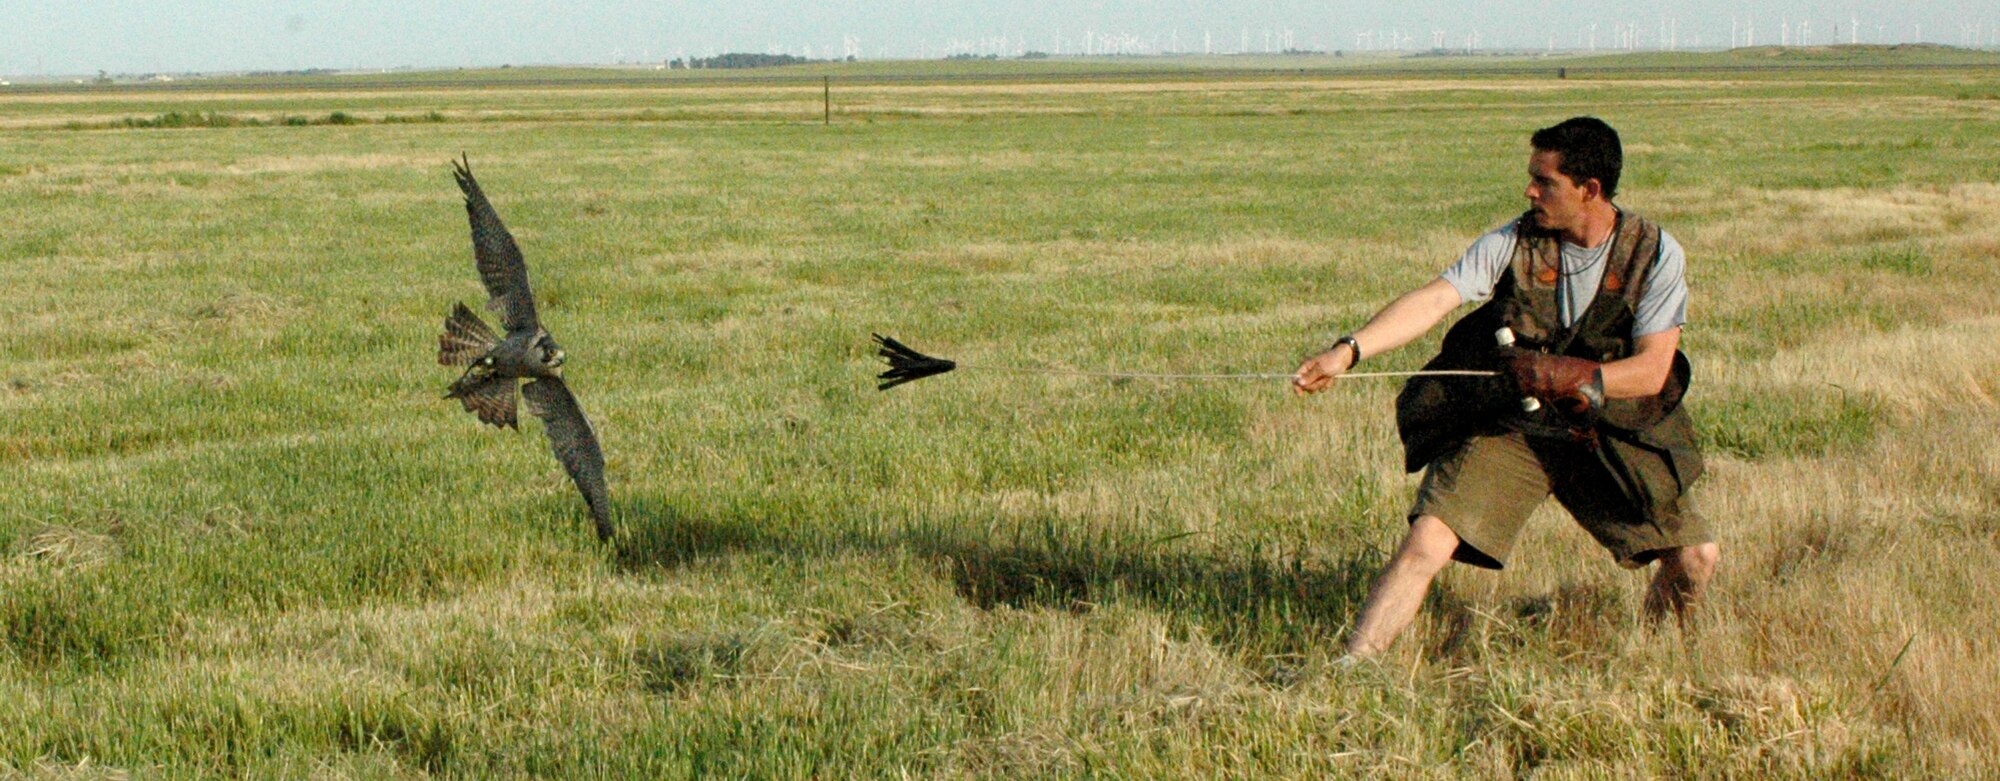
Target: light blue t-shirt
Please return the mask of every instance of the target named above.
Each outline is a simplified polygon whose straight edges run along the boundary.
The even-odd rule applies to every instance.
[[[1632,333],[1635,338],[1666,331],[1685,324],[1688,293],[1685,276],[1686,261],[1683,249],[1671,235],[1661,230],[1660,257],[1653,268],[1639,301]],[[1442,273],[1441,277],[1454,287],[1466,303],[1480,303],[1489,299],[1502,276],[1510,266],[1516,241],[1516,223],[1512,221],[1478,238],[1455,264]],[[1606,256],[1613,242],[1608,241],[1592,249],[1562,241],[1561,245],[1562,271],[1566,281],[1558,296],[1562,326],[1569,327],[1596,294],[1603,277]]]

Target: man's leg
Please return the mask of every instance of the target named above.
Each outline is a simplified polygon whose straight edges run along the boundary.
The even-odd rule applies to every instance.
[[[1412,622],[1435,575],[1451,562],[1453,554],[1460,542],[1459,538],[1445,523],[1435,516],[1423,515],[1414,522],[1396,554],[1382,571],[1362,607],[1359,619],[1347,647],[1349,655],[1364,658],[1373,657],[1383,652]]]
[[[1670,610],[1683,630],[1690,628],[1693,614],[1715,572],[1720,556],[1718,544],[1709,542],[1667,550],[1662,554],[1645,602],[1647,617],[1654,623],[1660,622]]]

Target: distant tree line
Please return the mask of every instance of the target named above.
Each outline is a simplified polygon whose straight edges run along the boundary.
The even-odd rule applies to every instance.
[[[306,68],[293,70],[274,70],[252,71],[246,72],[244,76],[255,77],[306,77],[332,75],[340,73],[339,69],[329,68]]]
[[[707,58],[693,57],[684,60],[679,58],[668,61],[668,66],[673,69],[713,68],[730,69],[775,67],[804,64],[816,62],[830,62],[835,60],[818,60],[786,54],[773,54],[739,53],[726,53]],[[852,62],[855,58],[851,56],[845,59]]]

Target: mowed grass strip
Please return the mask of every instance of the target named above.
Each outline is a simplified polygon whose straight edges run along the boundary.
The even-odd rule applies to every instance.
[[[2000,248],[1990,128],[1990,72],[1686,80],[1407,79],[1349,87],[1317,81],[875,87],[833,125],[712,107],[753,88],[303,95],[155,96],[131,106],[49,100],[8,109],[0,134],[0,277],[9,326],[0,333],[0,764],[35,774],[681,777],[1364,775],[1974,776],[1992,772],[1993,586],[2000,472],[1986,440],[2000,418],[1991,256]],[[974,364],[1168,372],[1280,372],[1447,264],[1473,237],[1518,213],[1528,132],[1584,111],[1606,116],[1629,142],[1624,206],[1662,218],[1691,252],[1696,413],[1713,467],[1699,498],[1725,543],[1726,565],[1701,633],[1647,628],[1636,618],[1643,578],[1618,569],[1555,509],[1543,510],[1506,574],[1451,571],[1387,665],[1351,673],[1328,667],[1374,572],[1400,533],[1410,492],[1389,414],[1395,384],[1360,382],[1302,401],[1279,382],[1117,382],[966,370],[877,394],[869,331]],[[446,160],[464,151],[527,255],[545,318],[571,353],[569,379],[603,437],[623,536],[602,547],[538,430],[494,431],[437,397],[454,373],[434,363],[436,331],[454,301],[483,301]],[[68,120],[186,112],[315,116],[338,110],[363,118],[440,112],[445,122],[64,130]],[[1370,362],[1415,369],[1436,340]]]

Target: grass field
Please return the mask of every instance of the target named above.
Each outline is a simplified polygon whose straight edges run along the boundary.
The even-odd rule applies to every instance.
[[[825,125],[819,84],[422,86],[367,89],[53,89],[0,100],[0,749],[0,772],[43,777],[1428,777],[1979,777],[1999,773],[2000,462],[1991,440],[2000,426],[2000,68],[1955,69],[1657,73],[1569,79],[1501,74],[1261,74],[840,85]],[[1690,251],[1695,413],[1712,466],[1697,496],[1724,543],[1724,566],[1699,634],[1647,628],[1638,616],[1645,574],[1622,571],[1550,504],[1505,573],[1447,570],[1418,623],[1378,668],[1330,668],[1374,570],[1398,538],[1416,477],[1401,473],[1387,382],[1295,399],[1282,382],[1158,383],[962,372],[877,394],[871,330],[971,363],[1171,372],[1284,372],[1523,208],[1528,133],[1580,112],[1608,118],[1627,139],[1622,206],[1659,218]],[[454,301],[483,301],[448,160],[463,152],[526,252],[545,320],[571,354],[566,376],[601,429],[622,536],[603,546],[534,423],[496,432],[438,397],[455,372],[435,364],[436,332]],[[1414,369],[1436,339],[1370,363]]]

